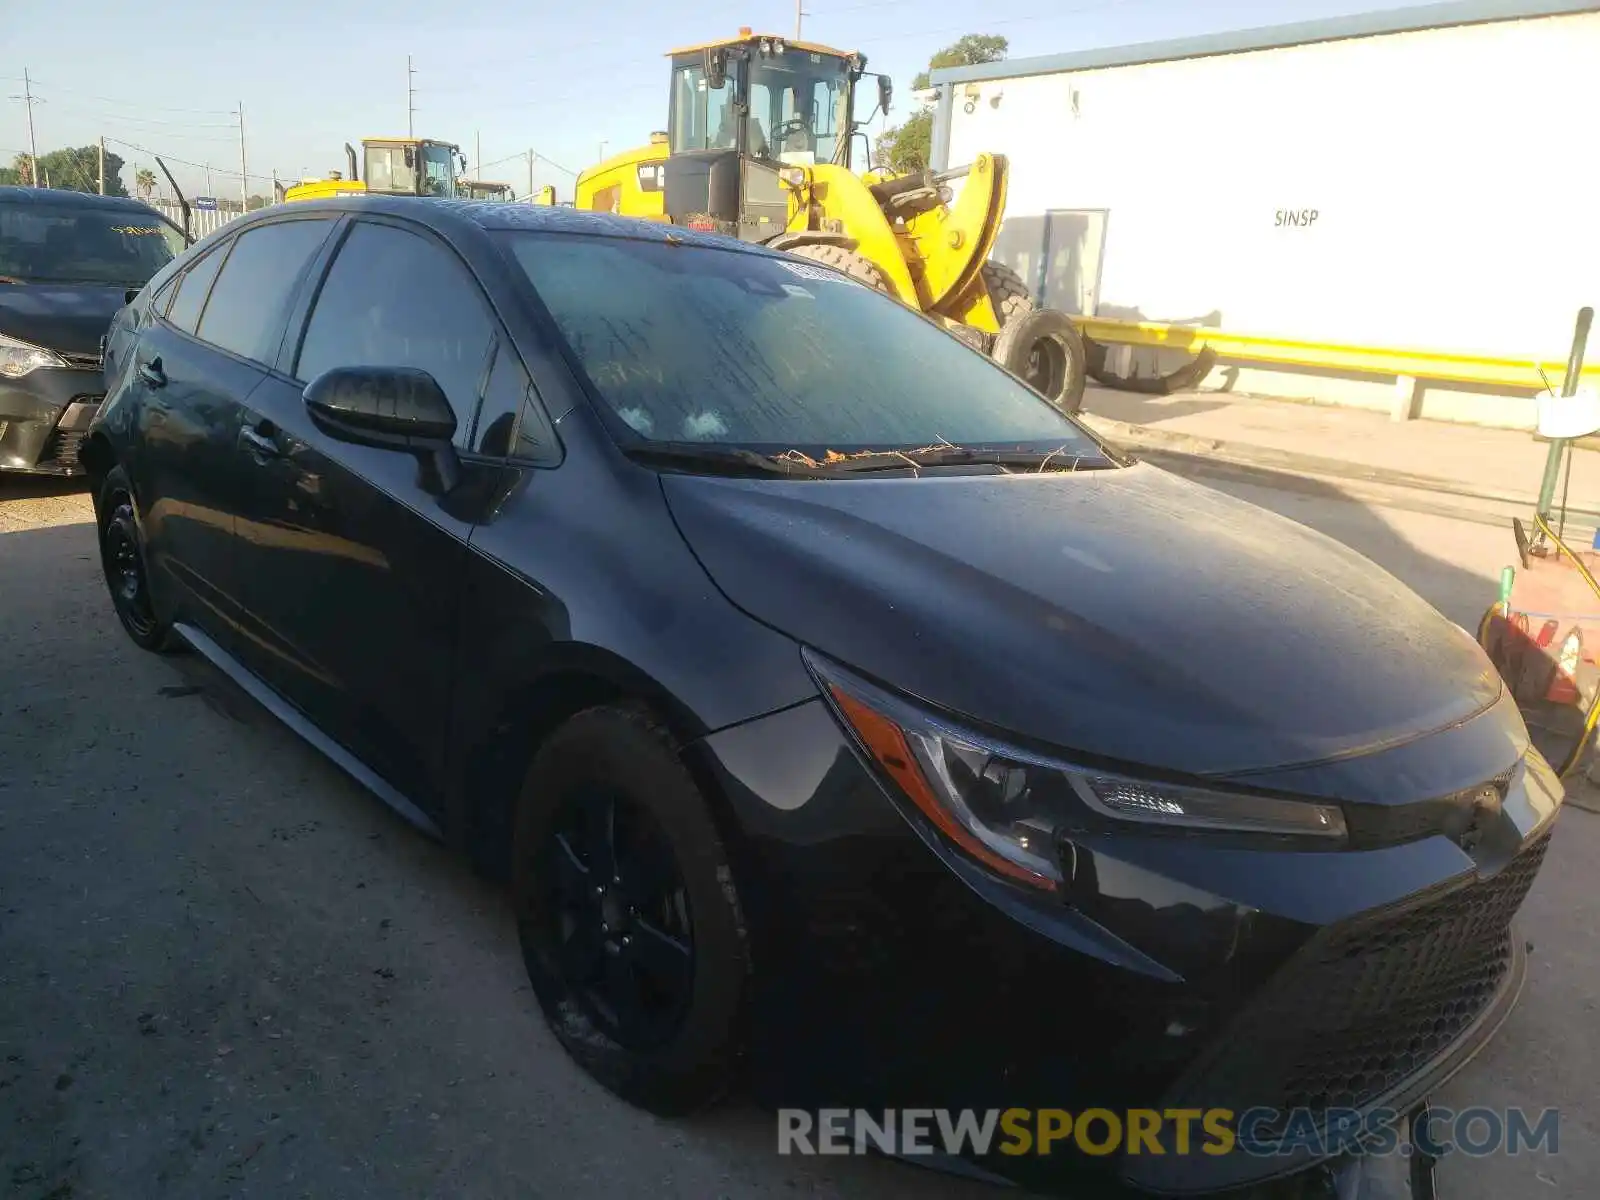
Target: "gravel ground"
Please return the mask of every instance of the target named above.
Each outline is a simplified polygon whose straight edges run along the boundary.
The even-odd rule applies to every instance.
[[[876,1159],[779,1159],[770,1115],[737,1106],[686,1122],[660,1122],[617,1103],[571,1066],[544,1028],[523,976],[504,900],[195,662],[138,653],[115,626],[97,569],[87,498],[71,487],[1,480],[0,487],[0,933],[0,1194],[22,1198],[556,1196],[984,1198],[992,1189]],[[1443,1103],[1562,1107],[1561,1154],[1444,1164],[1446,1197],[1589,1197],[1600,1191],[1600,1076],[1590,1035],[1600,988],[1589,874],[1600,850],[1600,817],[1570,810],[1524,916],[1535,950],[1525,999],[1496,1043],[1438,1099]],[[1252,495],[1349,541],[1399,573],[1458,621],[1480,610],[1504,551],[1504,533],[1410,514],[1381,514],[1323,496]]]

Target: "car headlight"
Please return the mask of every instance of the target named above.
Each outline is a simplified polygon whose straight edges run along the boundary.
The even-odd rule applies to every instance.
[[[36,369],[65,367],[69,365],[64,358],[52,351],[0,335],[0,375],[9,378],[19,378]]]
[[[1004,878],[1049,891],[1063,883],[1057,838],[1096,832],[1164,831],[1262,836],[1326,849],[1342,844],[1348,836],[1341,808],[1299,799],[1158,782],[1077,765],[1029,751],[959,727],[869,683],[808,649],[804,655],[840,722],[921,817],[958,848]]]

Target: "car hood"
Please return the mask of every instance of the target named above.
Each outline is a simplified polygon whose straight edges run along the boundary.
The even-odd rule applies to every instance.
[[[1226,776],[1375,751],[1463,722],[1499,696],[1499,677],[1470,638],[1391,575],[1324,534],[1145,464],[1124,469],[1067,473],[780,482],[663,474],[664,493],[681,531],[721,591],[752,616],[885,684],[983,724],[1087,756],[1195,774]]]
[[[99,354],[101,340],[116,313],[124,306],[128,287],[120,285],[56,285],[44,284],[0,285],[0,333],[42,347],[71,354]]]

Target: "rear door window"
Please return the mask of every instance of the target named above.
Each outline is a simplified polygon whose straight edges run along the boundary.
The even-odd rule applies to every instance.
[[[181,279],[166,318],[179,329],[192,334],[196,330],[207,296],[232,243],[225,243],[211,251],[187,270]]]
[[[240,233],[205,305],[197,333],[203,340],[248,359],[270,366],[275,361],[288,313],[304,271],[322,245],[333,225],[331,218],[282,220]]]

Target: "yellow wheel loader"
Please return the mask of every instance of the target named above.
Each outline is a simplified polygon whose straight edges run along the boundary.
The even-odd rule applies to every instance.
[[[456,197],[466,162],[457,145],[433,139],[405,138],[369,138],[362,141],[364,170],[358,173],[356,150],[349,144],[344,145],[349,173],[331,172],[328,178],[304,180],[283,190],[282,199],[286,201],[321,199],[334,196],[363,194]]]
[[[1084,343],[1066,313],[1034,307],[1027,285],[1008,267],[988,261],[1005,211],[1008,165],[1004,156],[985,154],[954,170],[903,175],[869,168],[865,127],[874,114],[888,109],[892,93],[888,77],[866,74],[864,55],[742,29],[735,39],[672,50],[668,128],[643,147],[619,154],[580,173],[575,188],[576,208],[613,212],[715,231],[824,263],[917,309],[981,350],[1068,412],[1081,407],[1085,373]],[[856,95],[867,77],[876,81],[875,104],[863,119],[856,120]]]

